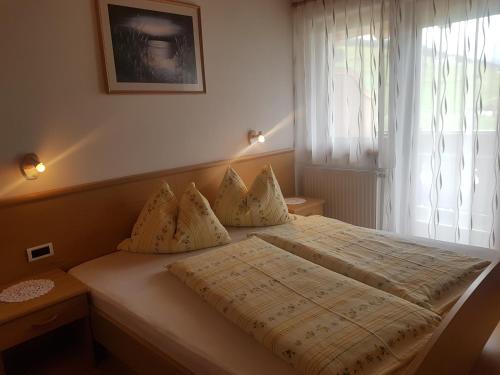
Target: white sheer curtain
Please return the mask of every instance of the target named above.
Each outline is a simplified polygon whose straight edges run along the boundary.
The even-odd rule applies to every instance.
[[[500,218],[500,3],[492,0],[423,0],[323,1],[319,0],[297,7],[294,12],[294,43],[296,116],[297,131],[296,144],[299,162],[354,168],[382,168],[387,171],[383,182],[381,212],[383,229],[441,240],[499,249]]]
[[[345,1],[326,0],[309,2],[295,8],[294,15],[294,41],[296,120],[298,124],[296,142],[300,162],[352,168],[376,168],[381,162],[378,151],[383,140],[380,136],[387,128],[387,117],[379,111],[379,107],[383,106],[386,99],[386,78],[389,32],[387,19],[389,11],[389,1],[377,0]]]
[[[499,249],[498,238],[500,227],[499,197],[500,183],[500,122],[500,14],[499,3],[482,0],[467,1],[429,0],[395,2],[396,14],[401,15],[394,19],[394,26],[399,32],[393,33],[394,61],[394,71],[390,78],[393,93],[389,105],[394,122],[395,164],[389,171],[384,188],[384,229],[446,241]]]

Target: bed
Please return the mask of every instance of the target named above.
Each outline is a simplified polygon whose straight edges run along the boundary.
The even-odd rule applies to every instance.
[[[91,291],[94,333],[97,340],[132,367],[143,373],[161,373],[167,364],[174,372],[202,374],[298,374],[292,368],[231,323],[165,270],[165,265],[196,255],[212,251],[213,248],[190,253],[170,255],[145,255],[122,252],[115,252],[82,264],[70,270],[70,273],[88,285]],[[409,373],[429,373],[425,366],[433,368],[445,358],[446,353],[454,357],[458,352],[450,352],[451,347],[447,341],[458,333],[457,329],[463,330],[461,319],[471,319],[470,314],[463,315],[467,310],[467,304],[478,298],[473,285],[449,312],[426,347],[408,369]],[[492,251],[456,245],[441,243],[441,247],[457,252],[482,258],[493,262],[476,281],[484,286],[498,282],[498,271],[494,266],[497,255]],[[241,240],[256,229],[251,228],[229,229],[233,242]],[[486,319],[473,330],[476,334],[493,329]],[[484,340],[472,338],[469,345],[482,347]],[[124,347],[133,348],[133,355],[122,352]],[[417,240],[423,244],[431,244],[426,240]],[[436,355],[435,348],[444,345]],[[469,355],[465,353],[462,358],[466,359]],[[481,291],[489,291],[488,286]],[[433,362],[428,361],[437,355]],[[478,312],[472,309],[473,314]]]
[[[125,326],[134,333],[193,373],[204,374],[246,374],[250,375],[266,373],[281,374],[297,374],[291,368],[225,319],[166,271],[165,265],[181,259],[213,250],[213,248],[194,252],[168,255],[149,255],[124,252],[117,252],[89,261],[70,270],[71,274],[86,283],[90,288],[93,308],[95,313],[110,317],[121,326]],[[252,229],[229,229],[233,241],[243,240]]]
[[[152,256],[115,252],[117,244],[130,234],[130,229],[151,193],[165,178],[176,194],[181,192],[193,180],[206,198],[213,203],[228,165],[235,167],[246,184],[250,183],[264,164],[271,164],[285,196],[295,195],[294,150],[288,149],[201,164],[131,176],[61,189],[0,202],[0,223],[5,235],[0,237],[3,261],[0,265],[0,280],[7,281],[56,267],[67,270],[90,285],[92,303],[91,320],[95,340],[139,373],[148,374],[180,373],[217,374],[293,373],[292,369],[222,317],[179,281],[169,277],[163,266],[176,260],[167,256]],[[500,315],[500,269],[495,262],[484,270],[446,315],[427,344],[417,355],[408,369],[408,374],[426,374],[440,373],[467,374],[498,322]],[[21,250],[45,242],[52,242],[56,248],[55,255],[29,264]],[[469,253],[490,261],[495,259],[495,254],[486,250],[440,243],[440,246],[463,253]],[[161,313],[154,317],[148,303],[159,304],[161,298],[164,306],[155,308]],[[235,240],[245,236],[246,231],[231,232]],[[165,288],[172,290],[174,298],[166,298]],[[177,259],[194,256],[200,252],[184,255],[176,255]],[[194,323],[200,319],[206,323],[203,329]],[[191,331],[186,329],[182,323],[193,324]],[[438,242],[417,240],[434,246]]]

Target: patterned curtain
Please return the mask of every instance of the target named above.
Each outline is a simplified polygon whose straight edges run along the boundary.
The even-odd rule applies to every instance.
[[[446,241],[499,249],[500,221],[499,202],[500,178],[500,48],[500,6],[498,1],[476,0],[459,1],[418,0],[393,2],[396,12],[392,33],[394,54],[391,84],[394,88],[389,107],[394,121],[393,133],[395,158],[384,182],[384,228],[402,233]]]
[[[336,1],[318,0],[296,7],[294,13],[294,48],[296,115],[296,146],[299,163],[323,164],[342,167],[385,170],[381,195],[380,215],[383,229],[440,240],[499,249],[500,221],[499,202],[500,186],[500,2],[493,0],[374,0]]]
[[[379,136],[388,129],[387,118],[379,109],[386,102],[386,79],[389,33],[388,23],[389,1],[377,0],[344,1],[332,0],[322,0],[303,4],[295,8],[294,17],[294,41],[296,120],[301,126],[297,128],[296,147],[299,153],[299,161],[306,163],[321,164],[353,168],[377,168],[381,162],[379,152],[383,138]]]

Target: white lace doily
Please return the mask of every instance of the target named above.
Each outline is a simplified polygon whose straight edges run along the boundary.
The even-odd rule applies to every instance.
[[[52,280],[44,279],[38,279],[36,280],[27,280],[11,286],[3,290],[0,294],[0,301],[12,303],[13,302],[21,302],[33,299],[41,296],[47,293],[52,289],[53,289],[55,284]]]
[[[302,204],[306,202],[306,200],[302,198],[286,198],[285,201],[286,204],[295,205],[297,205]]]

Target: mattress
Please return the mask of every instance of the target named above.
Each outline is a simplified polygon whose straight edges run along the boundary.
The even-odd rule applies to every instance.
[[[89,286],[93,305],[192,371],[201,374],[239,374],[243,375],[280,374],[292,375],[298,373],[252,338],[226,319],[173,276],[166,271],[165,266],[176,261],[212,250],[212,249],[177,254],[151,255],[123,252],[115,252],[82,264],[70,270],[71,274]],[[411,240],[488,260],[498,259],[498,254],[491,250],[420,239],[411,238]],[[234,243],[246,237],[248,233],[255,231],[255,228],[228,229]]]
[[[71,269],[69,273],[89,286],[93,306],[102,311],[187,368],[198,374],[230,374],[253,375],[271,374],[282,375],[298,375],[296,371],[226,319],[167,271],[164,265],[212,250],[213,248],[180,254],[148,255],[120,251],[89,261]],[[228,229],[234,243],[245,238],[252,228]]]

